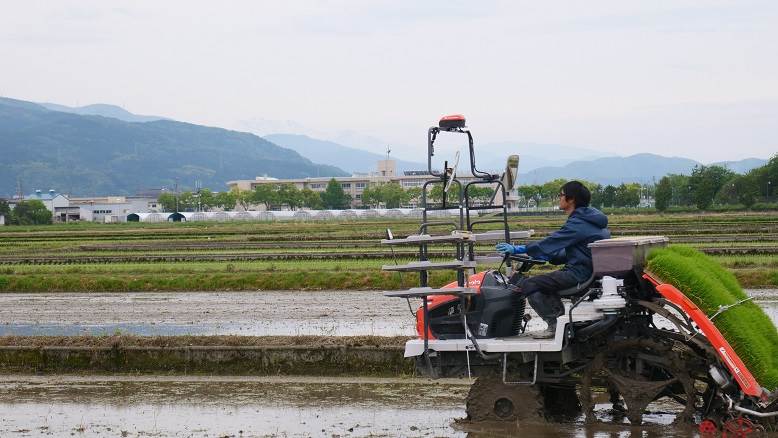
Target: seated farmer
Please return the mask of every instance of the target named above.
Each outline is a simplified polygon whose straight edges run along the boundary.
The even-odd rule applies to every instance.
[[[569,288],[585,282],[591,277],[593,271],[591,250],[587,247],[589,243],[611,237],[607,227],[608,219],[600,210],[589,206],[591,195],[589,190],[579,181],[570,181],[563,185],[559,197],[559,207],[569,215],[564,225],[541,241],[524,245],[513,245],[506,243],[499,243],[496,247],[497,251],[513,254],[525,253],[532,257],[547,260],[554,264],[565,264],[562,269],[546,274],[523,278],[518,285],[526,296],[531,306],[548,325],[546,330],[532,334],[535,339],[546,339],[555,337],[557,317],[564,314],[564,307],[557,291]]]

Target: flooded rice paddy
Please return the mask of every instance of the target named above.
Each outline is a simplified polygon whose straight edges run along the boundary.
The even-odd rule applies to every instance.
[[[5,294],[0,296],[0,335],[72,335],[121,333],[139,335],[239,335],[262,336],[295,335],[328,335],[332,336],[373,335],[381,336],[412,335],[411,318],[407,303],[402,300],[386,298],[378,291],[362,292],[339,291],[329,292],[315,292],[264,291],[258,292],[112,293],[53,293]]]
[[[315,292],[263,291],[257,292],[112,293],[32,293],[0,295],[0,335],[109,335],[118,333],[136,335],[223,335],[280,336],[293,335],[355,336],[360,335],[389,336],[415,335],[412,316],[406,300],[384,297],[380,291],[353,292],[347,291],[331,291]],[[750,290],[749,292],[774,321],[778,324],[778,290]],[[541,328],[543,324],[537,317],[530,321],[529,329]],[[411,308],[415,311],[419,303],[413,300]]]
[[[453,437],[531,436],[536,437],[678,437],[697,436],[691,427],[669,425],[674,417],[659,404],[656,411],[645,415],[646,426],[584,424],[582,419],[567,424],[525,423],[520,425],[468,424],[457,421],[465,416],[464,405],[469,380],[447,380],[287,377],[20,376],[0,376],[0,437],[64,436],[73,437],[295,437],[299,436],[362,437],[368,436]],[[412,317],[405,300],[384,298],[380,292],[335,292],[82,293],[0,294],[0,335],[71,335],[98,334],[175,335],[412,335]],[[778,322],[778,290],[757,290],[748,292]],[[608,403],[597,405],[601,412],[607,412]],[[540,322],[534,318],[531,328]]]
[[[495,436],[570,437],[615,437],[694,436],[690,427],[667,427],[671,417],[661,413],[646,415],[646,426],[584,424],[580,421],[568,424],[528,423],[520,425],[466,425],[455,421],[465,416],[463,403],[469,381],[436,381],[389,379],[246,378],[184,377],[151,377],[1,376],[0,381],[0,437],[63,436],[88,437],[120,436],[125,437],[286,437],[311,436],[339,437],[392,436],[423,437],[490,437]]]

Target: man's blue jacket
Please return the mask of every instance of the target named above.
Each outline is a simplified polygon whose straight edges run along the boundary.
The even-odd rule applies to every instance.
[[[608,221],[607,216],[597,209],[592,207],[582,207],[574,209],[561,229],[551,234],[541,241],[526,245],[527,254],[533,257],[547,256],[552,264],[565,264],[563,270],[567,270],[574,274],[580,283],[589,279],[593,271],[591,250],[588,248],[588,244],[599,240],[610,238],[610,232],[607,228]]]

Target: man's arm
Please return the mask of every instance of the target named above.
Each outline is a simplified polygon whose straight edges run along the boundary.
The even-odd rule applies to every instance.
[[[572,226],[571,221],[567,221],[560,229],[554,232],[541,241],[526,245],[527,254],[533,257],[537,257],[543,255],[547,256],[553,260],[562,257],[566,258],[564,251],[565,248],[578,242],[582,237],[580,232],[576,227]]]
[[[561,249],[553,254],[549,255],[549,263],[553,264],[554,265],[559,265],[567,263],[566,249]]]

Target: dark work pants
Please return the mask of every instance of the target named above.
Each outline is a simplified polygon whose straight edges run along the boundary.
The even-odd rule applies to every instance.
[[[518,285],[532,307],[544,321],[548,322],[553,321],[564,313],[564,307],[558,294],[557,291],[576,286],[579,282],[575,276],[570,272],[565,270],[559,270],[549,273],[525,278],[520,281]]]

